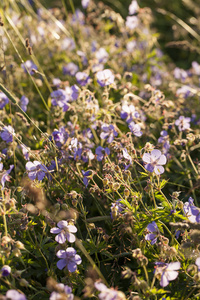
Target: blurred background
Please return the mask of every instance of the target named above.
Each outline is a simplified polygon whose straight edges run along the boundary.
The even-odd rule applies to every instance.
[[[188,69],[191,65],[191,61],[198,61],[200,64],[200,0],[172,0],[174,1],[166,0],[138,0],[139,7],[149,7],[152,11],[154,18],[152,27],[159,37],[159,43],[163,52],[169,55],[171,59],[175,62],[178,67]],[[124,20],[128,14],[128,8],[132,0],[101,0],[107,5],[117,12],[121,14]],[[81,8],[81,0],[41,0],[41,3],[47,7],[61,7],[65,4],[70,13],[72,10],[70,2],[73,2],[75,8]],[[97,4],[97,0],[94,0]]]

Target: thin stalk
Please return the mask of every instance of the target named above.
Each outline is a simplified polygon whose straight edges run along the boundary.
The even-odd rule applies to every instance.
[[[80,240],[76,239],[75,243],[76,245],[82,252],[86,257],[92,266],[95,271],[96,269],[96,271],[99,276],[108,287],[108,284],[106,280],[100,270],[95,263],[91,257],[88,253],[87,251]]]
[[[5,233],[5,236],[8,236],[7,222],[6,219],[6,209],[4,201],[4,193],[2,189],[2,198],[3,212],[2,214],[4,226],[5,231],[4,235]]]
[[[49,110],[49,108],[44,99],[44,98],[41,93],[38,87],[32,77],[29,71],[24,63],[25,63],[20,54],[18,50],[14,44],[9,34],[5,28],[4,29],[4,30],[13,47],[19,58],[24,65],[25,68],[30,77],[31,80],[38,93],[39,94],[42,101],[44,105],[47,110],[48,112]]]

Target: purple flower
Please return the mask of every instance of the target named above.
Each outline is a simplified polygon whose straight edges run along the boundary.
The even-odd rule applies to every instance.
[[[121,202],[120,204],[121,199],[118,199],[116,202],[111,204],[111,218],[114,220],[118,219],[117,218],[124,209],[124,206]]]
[[[158,175],[164,173],[164,167],[163,169],[162,165],[165,165],[167,160],[165,155],[161,154],[161,151],[156,149],[155,149],[150,152],[152,153],[144,153],[143,157],[142,158],[145,163],[147,163],[145,167],[149,172],[154,172]]]
[[[134,105],[132,104],[128,104],[125,100],[122,105],[122,109],[120,115],[122,119],[126,119],[126,121],[128,124],[133,121],[133,118],[139,118],[140,116],[140,115],[136,110]]]
[[[198,268],[198,272],[200,272],[200,257],[198,257],[195,262],[195,264],[196,264]]]
[[[20,105],[23,111],[26,112],[28,103],[29,103],[29,99],[23,95],[20,100]]]
[[[45,176],[46,171],[47,173],[47,168],[42,164],[38,161],[30,162],[30,161],[26,163],[26,169],[28,173],[28,177],[32,180],[35,180],[37,178],[40,182]]]
[[[160,284],[162,287],[166,287],[169,283],[169,281],[175,280],[178,276],[178,274],[177,270],[179,270],[181,266],[180,262],[173,262],[168,264],[166,263],[161,263],[161,264],[157,266],[156,273],[156,274],[160,274],[161,276]]]
[[[181,86],[183,87],[177,89],[176,94],[177,96],[181,95],[182,97],[186,98],[193,95],[193,94],[190,87],[186,85]]]
[[[2,92],[0,92],[0,109],[3,109],[5,105],[9,103],[9,100],[7,96]]]
[[[72,16],[72,24],[76,24],[79,23],[80,25],[84,25],[85,21],[85,16],[81,11],[80,9],[76,9],[74,14]]]
[[[52,134],[53,138],[55,142],[56,146],[60,148],[61,146],[65,144],[69,136],[67,132],[66,133],[65,128],[64,126],[59,129],[60,130],[55,129]]]
[[[2,131],[0,132],[0,136],[2,139],[3,140],[7,142],[8,143],[13,141],[13,135],[15,135],[15,132],[12,126],[8,125],[8,126],[3,127]]]
[[[100,291],[100,295],[99,293],[98,297],[101,300],[125,300],[126,298],[124,294],[120,291],[118,291],[112,288],[108,288],[102,283],[97,281],[97,282],[94,283],[95,288],[99,291]]]
[[[77,99],[79,95],[80,89],[79,88],[75,83],[72,87],[71,85],[72,94],[71,92],[71,100],[73,101],[77,100]]]
[[[192,62],[192,67],[194,71],[195,74],[199,76],[200,74],[200,65],[195,61]]]
[[[6,265],[5,265],[1,268],[1,272],[2,276],[4,276],[5,277],[10,275],[11,271],[11,270],[10,266]]]
[[[147,228],[150,233],[146,234],[145,236],[145,240],[151,241],[151,245],[155,244],[157,242],[157,238],[159,233],[159,230],[156,223],[155,222],[154,220],[152,223],[148,224]]]
[[[96,156],[97,154],[97,159],[98,161],[102,161],[105,155],[109,155],[110,153],[110,152],[109,148],[105,147],[107,148],[104,148],[100,146],[98,146],[95,151]]]
[[[98,59],[99,63],[106,63],[109,57],[109,55],[107,51],[103,48],[100,48],[97,52],[96,50],[95,57]]]
[[[129,41],[126,46],[127,51],[130,53],[132,53],[135,49],[137,45],[137,42],[134,40],[130,41]]]
[[[179,80],[185,81],[188,76],[188,73],[184,70],[177,67],[174,69],[174,77],[177,79],[181,79]]]
[[[90,79],[90,78],[87,73],[83,72],[77,72],[75,76],[78,83],[79,84],[82,86],[84,86],[88,84]]]
[[[199,223],[200,221],[200,209],[193,204],[193,200],[194,201],[192,197],[191,196],[188,200],[188,202],[185,202],[185,203],[183,207],[184,212],[186,216],[189,220],[191,223],[195,223],[195,222]]]
[[[77,267],[77,265],[81,264],[82,260],[80,256],[77,253],[76,255],[76,251],[73,247],[69,247],[65,250],[59,250],[56,254],[58,258],[62,258],[57,262],[57,265],[58,269],[62,270],[66,265],[68,269],[71,273],[72,272],[76,271]]]
[[[12,170],[14,167],[14,165],[10,165],[10,166],[9,170],[5,171],[2,176],[1,179],[1,183],[3,189],[5,185],[5,182],[10,180],[10,176],[9,175]]]
[[[101,127],[101,128],[103,131],[100,135],[101,139],[107,139],[107,142],[110,143],[114,140],[114,137],[118,136],[118,134],[113,125],[111,125],[103,124]]]
[[[50,230],[51,233],[56,234],[57,234],[55,238],[56,241],[61,244],[65,243],[67,239],[70,243],[76,242],[75,241],[75,235],[73,233],[77,232],[77,228],[73,225],[71,225],[66,221],[62,220],[64,221],[59,221],[57,224],[58,227],[55,227]]]
[[[72,62],[69,63],[65,66],[63,68],[63,74],[66,75],[74,76],[78,71],[79,69],[77,65]]]
[[[27,299],[25,295],[20,293],[16,290],[11,289],[13,290],[8,290],[6,294],[6,299],[13,300],[27,300]]]
[[[82,7],[85,9],[88,7],[90,0],[81,0]]]
[[[129,160],[130,164],[132,164],[132,158],[128,153],[127,149],[125,148],[121,151],[123,151],[123,157],[128,160]]]
[[[65,90],[59,89],[57,90],[52,92],[51,95],[51,102],[53,106],[58,106],[62,108],[63,110],[63,112],[65,112],[69,109],[69,105],[68,102],[69,98],[67,98],[67,94]]]
[[[126,27],[127,27],[132,30],[136,28],[137,26],[138,28],[139,22],[138,17],[136,16],[127,16],[126,21]]]
[[[29,154],[30,148],[22,144],[20,146],[22,150],[22,152],[24,156],[25,159],[28,160],[29,160]]]
[[[110,85],[114,83],[114,76],[110,69],[106,69],[102,71],[99,71],[96,73],[97,81],[98,82],[100,86],[104,87],[105,86]]]
[[[90,170],[86,171],[82,170],[82,173],[84,177],[83,180],[84,185],[87,187],[88,185],[88,177],[89,179],[92,174],[92,171]]]
[[[131,4],[129,6],[129,15],[132,15],[138,12],[139,8],[138,4],[136,0],[132,0]]]
[[[56,285],[56,289],[60,290],[59,291],[59,293],[54,291],[51,294],[49,300],[55,300],[64,299],[65,297],[63,299],[64,293],[66,296],[66,300],[73,300],[74,298],[74,294],[73,296],[71,287],[68,286],[61,283],[59,283]],[[60,294],[61,292],[62,296]]]
[[[61,49],[64,50],[70,51],[74,50],[76,46],[75,47],[75,43],[73,39],[71,38],[66,37],[62,42],[61,45]]]
[[[31,75],[35,74],[34,73],[33,69],[36,70],[38,69],[36,65],[30,60],[27,60],[25,63],[21,64],[21,66],[24,70],[26,74],[27,73],[27,69],[30,74]]]
[[[136,123],[132,121],[128,126],[131,131],[134,135],[138,137],[142,135],[141,129],[139,125],[140,124],[134,124]]]
[[[178,119],[175,121],[175,125],[178,126],[179,131],[183,131],[188,129],[190,128],[190,124],[191,118],[187,117],[185,118],[184,116],[180,116],[179,119]]]

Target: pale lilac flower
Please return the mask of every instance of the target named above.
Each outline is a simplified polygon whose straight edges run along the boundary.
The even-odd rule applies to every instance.
[[[53,78],[53,80],[52,81],[54,86],[58,88],[59,88],[62,82],[59,78]]]
[[[144,153],[143,157],[142,158],[145,163],[147,163],[145,166],[146,169],[150,172],[154,172],[158,175],[164,173],[164,168],[161,166],[166,164],[167,160],[165,155],[161,154],[161,151],[156,149],[155,149],[150,152],[152,153]]]
[[[87,65],[88,61],[86,55],[83,51],[78,50],[77,53],[77,55],[81,57],[81,60],[83,65]]]
[[[87,73],[83,72],[77,72],[75,76],[78,83],[79,84],[82,86],[84,86],[88,84],[90,80],[90,78]]]
[[[148,224],[147,228],[150,233],[146,234],[145,236],[145,240],[151,241],[151,245],[155,244],[157,242],[157,238],[159,234],[159,230],[157,225],[154,220],[152,223]]]
[[[163,287],[166,287],[169,283],[169,281],[175,280],[178,276],[178,270],[179,270],[181,266],[180,262],[172,262],[168,264],[167,263],[163,263],[157,264],[157,266],[156,273],[161,275],[160,285]]]
[[[193,204],[194,200],[191,196],[188,200],[188,202],[185,202],[183,208],[184,212],[186,216],[189,220],[191,223],[195,223],[195,222],[199,223],[200,221],[200,209]]]
[[[60,257],[60,259],[57,263],[57,265],[58,269],[62,270],[63,268],[67,266],[68,270],[71,272],[72,272],[76,271],[77,267],[77,265],[81,264],[82,260],[80,256],[77,253],[76,255],[76,251],[73,247],[69,247],[65,250],[59,250],[56,254],[59,259]]]
[[[129,15],[132,15],[138,12],[139,8],[138,4],[136,0],[132,0],[131,4],[129,6]]]
[[[84,25],[85,21],[85,16],[81,11],[80,9],[76,9],[74,14],[72,16],[72,24],[76,24],[79,23],[80,25]]]
[[[97,282],[94,283],[95,288],[99,291],[100,291],[100,295],[99,293],[98,297],[101,300],[125,300],[126,298],[124,294],[120,291],[118,291],[112,288],[108,288],[102,283],[97,281]]]
[[[2,131],[0,132],[0,136],[2,139],[3,140],[7,142],[8,143],[13,141],[13,137],[15,134],[14,128],[10,125],[3,127]]]
[[[110,85],[114,83],[114,78],[115,78],[113,74],[110,69],[106,69],[102,71],[99,71],[96,73],[97,81],[98,82],[100,86],[104,87],[105,86]]]
[[[26,163],[26,171],[27,169],[28,176],[31,180],[35,180],[37,178],[40,182],[45,176],[46,171],[47,173],[47,168],[42,164],[38,161],[36,161],[30,162],[30,161]]]
[[[2,276],[6,277],[10,275],[11,271],[11,270],[10,266],[6,265],[5,265],[1,268],[1,272]]]
[[[142,134],[141,129],[139,124],[134,124],[136,123],[132,121],[128,126],[131,131],[135,136],[140,137]]]
[[[9,175],[12,170],[14,167],[14,165],[10,165],[10,166],[9,170],[5,171],[2,176],[1,179],[2,190],[4,188],[5,184],[6,181],[10,181],[10,176]]]
[[[95,151],[96,156],[97,154],[97,159],[98,161],[102,161],[105,155],[109,155],[110,153],[110,152],[109,148],[105,147],[107,148],[104,148],[100,146],[98,146]]]
[[[88,7],[90,0],[82,0],[81,3],[83,8],[86,9]]]
[[[62,108],[64,113],[65,112],[69,109],[69,105],[68,103],[69,97],[68,99],[66,91],[62,89],[58,89],[58,90],[51,92],[51,102],[53,106],[58,106]]]
[[[63,221],[59,221],[57,224],[58,227],[51,228],[50,232],[54,234],[57,234],[55,238],[56,241],[61,244],[65,243],[67,239],[70,243],[76,242],[75,241],[75,235],[73,233],[77,232],[77,228],[73,225],[70,225],[67,221],[61,220]]]
[[[49,300],[58,300],[63,299],[64,294],[66,296],[66,300],[73,300],[74,298],[74,294],[73,296],[71,287],[68,286],[61,283],[57,283],[59,284],[56,284],[56,289],[57,289],[60,291],[58,292],[53,291],[50,296]]]
[[[20,105],[23,111],[26,112],[28,103],[29,103],[29,99],[25,96],[23,95],[20,100]]]
[[[103,139],[107,139],[107,142],[110,143],[114,140],[114,137],[118,136],[118,134],[113,125],[103,124],[101,127],[101,128],[103,131],[102,133],[101,131],[100,138]]]
[[[177,67],[174,69],[174,77],[177,79],[181,79],[179,80],[185,81],[188,76],[188,73],[183,69],[181,69]]]
[[[62,42],[61,45],[61,49],[64,50],[70,51],[74,50],[76,46],[75,47],[75,43],[73,39],[71,38],[66,37]]]
[[[132,53],[134,51],[137,46],[137,42],[134,40],[130,41],[129,41],[126,46],[127,51],[130,53]]]
[[[0,92],[0,109],[3,109],[5,105],[9,103],[9,100],[7,96],[2,92]]]
[[[123,157],[128,160],[129,160],[130,164],[132,163],[132,158],[128,153],[127,149],[125,148],[121,150],[123,151]]]
[[[194,71],[195,74],[199,76],[200,74],[200,65],[195,61],[192,62],[192,67]]]
[[[99,63],[106,63],[109,57],[109,55],[107,51],[103,48],[99,48],[99,49],[97,52],[96,50],[95,57],[98,59]]]
[[[200,272],[200,257],[199,257],[195,260],[195,264],[196,264],[198,268],[198,272]]]
[[[22,148],[22,152],[23,154],[25,159],[28,160],[29,160],[29,152],[32,150],[30,148],[22,144],[20,144],[21,150]]]
[[[127,16],[126,21],[126,27],[127,27],[132,30],[136,28],[137,26],[138,28],[139,22],[138,17],[136,16]]]
[[[20,293],[16,290],[11,289],[13,290],[8,290],[6,294],[6,299],[13,300],[27,300],[27,299],[25,295]]]
[[[183,87],[177,89],[176,94],[178,96],[180,95],[181,96],[185,98],[186,98],[193,95],[193,94],[190,87],[186,85],[181,86]]]
[[[180,116],[179,119],[178,119],[175,121],[175,125],[178,126],[179,131],[183,131],[188,129],[190,128],[190,124],[191,118],[187,117],[185,118],[184,116]]]
[[[63,74],[66,75],[74,76],[78,71],[79,69],[77,65],[72,62],[69,63],[65,66],[63,68]]]
[[[21,64],[21,66],[24,70],[26,74],[27,73],[27,69],[31,76],[32,75],[34,74],[34,71],[32,70],[36,70],[38,69],[36,65],[30,60],[27,60],[25,63]]]
[[[126,121],[128,124],[133,121],[134,118],[139,118],[140,116],[140,115],[136,110],[134,105],[132,104],[128,104],[128,102],[124,101],[122,104],[122,109],[120,115],[122,119],[126,119]]]

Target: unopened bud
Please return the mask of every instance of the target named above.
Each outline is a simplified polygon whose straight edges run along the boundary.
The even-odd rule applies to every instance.
[[[28,281],[23,278],[19,280],[19,284],[24,287],[28,287],[29,285]]]

